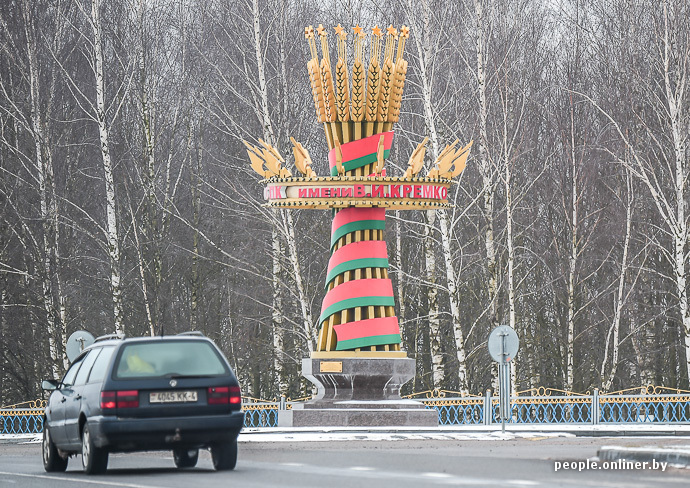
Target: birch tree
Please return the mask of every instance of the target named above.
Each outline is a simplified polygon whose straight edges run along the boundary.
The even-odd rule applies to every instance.
[[[602,390],[608,393],[611,389],[618,370],[620,344],[620,335],[622,312],[630,293],[626,291],[625,286],[629,265],[629,257],[632,229],[634,198],[632,176],[629,170],[625,170],[626,185],[625,202],[625,230],[620,272],[614,302],[614,316],[607,334],[605,343],[604,354],[600,369],[600,375],[602,379]],[[606,370],[609,360],[609,350],[611,351],[610,366],[608,374]]]
[[[496,171],[495,165],[492,163],[489,151],[489,137],[487,124],[489,113],[487,90],[486,47],[485,43],[489,22],[485,14],[483,0],[474,0],[475,32],[476,74],[479,122],[478,147],[478,163],[483,185],[483,216],[486,226],[484,230],[484,248],[486,259],[486,277],[488,318],[491,330],[500,324],[498,312],[498,267],[494,234],[494,205],[496,189],[495,177]]]
[[[76,3],[84,16],[88,27],[91,31],[92,37],[88,38],[84,35],[84,40],[87,44],[91,55],[90,64],[94,78],[95,99],[91,99],[78,87],[73,78],[69,79],[79,104],[83,102],[87,115],[97,124],[105,190],[106,223],[104,228],[110,272],[109,282],[110,286],[115,332],[121,335],[125,333],[122,295],[120,262],[121,256],[118,229],[119,222],[115,191],[115,181],[110,150],[110,136],[111,118],[108,114],[108,109],[106,99],[105,67],[103,49],[103,41],[101,17],[101,0],[91,0],[90,8],[80,2]]]
[[[687,255],[685,249],[688,238],[688,219],[685,200],[687,196],[687,145],[690,116],[688,110],[688,77],[690,73],[690,35],[684,22],[688,15],[688,5],[678,2],[664,1],[659,10],[647,4],[636,6],[637,10],[628,13],[614,7],[600,13],[602,22],[614,35],[625,36],[629,33],[613,30],[621,16],[632,14],[637,24],[631,30],[649,37],[630,41],[641,43],[638,55],[628,67],[630,75],[640,87],[639,97],[631,107],[632,115],[640,123],[634,124],[621,121],[606,103],[588,99],[611,123],[629,155],[629,161],[625,158],[618,158],[646,188],[661,219],[662,227],[671,244],[662,250],[671,267],[675,294],[682,331],[680,335],[686,363],[684,374],[690,374],[690,319],[688,307],[686,273]]]
[[[451,246],[451,231],[448,215],[445,210],[425,212],[423,234],[425,250],[425,259],[429,323],[432,361],[432,372],[434,387],[439,388],[444,381],[443,356],[441,345],[441,326],[436,278],[435,224],[438,217],[444,267],[450,308],[450,314],[458,367],[459,390],[467,394],[467,373],[465,339],[461,321],[456,271]],[[425,0],[418,7],[412,2],[408,1],[408,12],[418,57],[419,79],[425,131],[430,141],[430,167],[441,153],[441,144],[436,121],[438,116],[433,97],[434,73],[433,67],[437,53],[443,43],[448,41],[443,37],[444,28],[437,19],[433,19],[429,2]]]

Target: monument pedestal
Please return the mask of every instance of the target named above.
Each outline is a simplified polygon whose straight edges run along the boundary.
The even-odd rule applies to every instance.
[[[303,375],[317,387],[318,391],[314,399],[302,405],[293,405],[292,410],[280,410],[278,416],[278,427],[336,426],[346,427],[355,426],[397,426],[438,427],[438,413],[434,410],[426,409],[423,403],[417,401],[402,399],[399,394],[401,386],[415,376],[415,360],[403,357],[361,357],[323,358],[313,357],[303,359]]]

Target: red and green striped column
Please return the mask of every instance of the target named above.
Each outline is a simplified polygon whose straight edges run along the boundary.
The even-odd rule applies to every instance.
[[[388,256],[383,234],[385,227],[385,208],[369,208],[349,207],[337,211],[332,222],[331,239],[331,251],[326,280],[326,291],[319,320],[322,326],[317,351],[399,351],[401,339],[399,325],[394,309],[395,304],[392,283],[388,276]],[[346,176],[368,176],[375,163],[380,136],[384,135],[384,157],[390,150],[393,133],[387,132],[341,145]],[[334,150],[329,155],[331,174],[337,175]]]

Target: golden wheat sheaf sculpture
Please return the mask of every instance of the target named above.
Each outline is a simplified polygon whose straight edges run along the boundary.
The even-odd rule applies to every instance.
[[[406,40],[409,36],[409,27],[403,26],[398,30],[390,25],[384,32],[376,25],[368,36],[360,26],[353,28],[353,63],[349,70],[346,43],[348,34],[342,26],[334,27],[337,38],[337,60],[334,66],[331,62],[327,39],[327,30],[320,24],[315,30],[312,25],[305,29],[305,36],[309,44],[311,56],[307,66],[318,122],[323,123],[330,150],[339,145],[389,131],[399,118],[408,61],[403,59]],[[370,36],[368,61],[365,58],[365,41]],[[321,60],[318,55],[317,40],[321,46]]]

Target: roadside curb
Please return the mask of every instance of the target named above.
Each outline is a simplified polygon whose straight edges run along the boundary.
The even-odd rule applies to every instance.
[[[548,433],[587,437],[690,437],[690,425],[667,424],[663,425],[637,426],[614,424],[593,426],[583,425],[552,425],[544,424],[536,425],[506,424],[505,434],[512,435],[530,434],[535,435]],[[393,434],[453,434],[484,435],[491,434],[496,435],[501,433],[500,426],[484,426],[472,425],[470,426],[440,426],[435,429],[424,427],[298,427],[289,428],[279,427],[244,428],[242,432],[248,434],[285,434],[289,435],[302,433],[317,434],[355,433],[374,434],[388,433]]]
[[[582,425],[532,425],[508,424],[504,433],[496,426],[440,426],[434,429],[423,427],[298,427],[289,428],[279,427],[243,428],[239,442],[313,441],[368,440],[390,441],[401,440],[422,440],[427,439],[444,440],[508,440],[532,437],[581,437],[626,438],[636,437],[655,438],[690,437],[690,425],[667,424],[663,425],[635,426],[616,424],[594,426]],[[41,442],[41,434],[0,434],[0,444],[28,444]],[[687,463],[690,464],[690,446]]]
[[[601,461],[616,461],[620,460],[646,462],[650,463],[654,461],[667,463],[676,466],[690,466],[690,449],[652,448],[654,447],[633,448],[614,446],[604,446],[598,450],[597,455]]]

